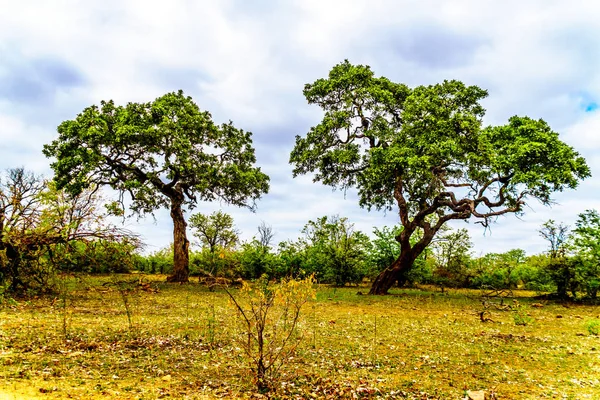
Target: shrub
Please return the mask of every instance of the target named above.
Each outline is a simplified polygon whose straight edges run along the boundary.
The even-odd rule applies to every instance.
[[[303,280],[286,279],[276,286],[269,285],[268,276],[264,275],[251,286],[244,281],[239,298],[234,297],[232,293],[226,290],[237,313],[241,327],[240,333],[237,338],[250,363],[250,368],[254,375],[257,389],[262,392],[267,392],[272,389],[279,369],[284,365],[284,361],[293,353],[302,338],[297,332],[301,309],[308,300],[317,298],[313,288],[314,278],[311,276]]]
[[[144,261],[140,261],[138,258],[138,271],[154,274],[158,273],[163,274],[167,274],[172,273],[173,269],[173,251],[172,246],[164,248],[149,255],[144,257]]]

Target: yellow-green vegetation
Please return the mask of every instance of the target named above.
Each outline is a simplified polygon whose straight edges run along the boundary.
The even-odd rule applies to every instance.
[[[469,390],[485,390],[490,398],[507,399],[600,399],[600,338],[588,332],[585,322],[598,319],[599,307],[536,302],[528,297],[513,299],[491,299],[484,305],[478,291],[440,291],[415,289],[392,290],[390,296],[364,296],[356,293],[367,288],[343,288],[317,287],[317,296],[302,307],[298,331],[304,337],[275,376],[273,398],[371,398],[460,399]],[[245,398],[265,396],[257,393],[250,360],[236,338],[241,334],[239,317],[225,290],[211,290],[197,283],[179,285],[162,283],[164,276],[153,276],[150,284],[139,284],[139,275],[120,275],[116,277],[69,278],[58,297],[13,301],[5,298],[0,307],[0,399],[39,398],[58,399]],[[241,295],[239,288],[229,288],[233,296]],[[117,280],[132,282],[128,285],[116,284]]]

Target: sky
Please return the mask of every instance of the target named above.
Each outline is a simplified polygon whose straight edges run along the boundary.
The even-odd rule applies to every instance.
[[[218,123],[233,121],[236,126],[253,133],[258,165],[271,177],[271,189],[257,204],[256,213],[218,203],[200,203],[192,212],[210,213],[221,208],[232,215],[243,239],[251,239],[262,221],[273,227],[276,242],[297,238],[305,223],[325,215],[346,216],[356,229],[370,234],[373,228],[398,224],[397,211],[382,212],[360,209],[355,191],[341,192],[311,181],[311,176],[294,178],[288,160],[296,135],[304,135],[322,119],[322,112],[316,105],[308,105],[301,92],[305,84],[326,76],[334,65],[346,59],[355,64],[369,64],[376,74],[413,87],[454,79],[489,90],[489,97],[483,101],[486,125],[504,125],[510,116],[521,115],[543,119],[586,159],[593,175],[576,189],[554,195],[556,204],[550,208],[531,201],[523,217],[505,216],[487,230],[472,223],[456,222],[452,227],[469,229],[476,254],[522,248],[532,255],[548,248],[537,231],[548,218],[573,226],[578,214],[590,208],[600,209],[600,24],[600,3],[588,0],[557,1],[549,0],[510,1],[472,0],[437,1],[417,0],[274,0],[164,1],[138,0],[68,1],[0,0],[0,170],[22,166],[51,178],[50,161],[41,154],[43,145],[57,138],[56,125],[73,118],[86,107],[112,98],[118,104],[150,101],[166,93],[181,89]],[[149,253],[172,242],[172,224],[167,210],[141,219],[128,219],[125,226],[143,235]]]

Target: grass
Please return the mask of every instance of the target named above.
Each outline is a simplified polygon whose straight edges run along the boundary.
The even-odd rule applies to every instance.
[[[304,335],[304,341],[282,369],[275,398],[373,398],[460,399],[467,390],[485,390],[500,399],[600,399],[600,337],[588,334],[585,323],[598,317],[599,307],[548,303],[541,307],[532,307],[533,301],[524,296],[518,299],[518,310],[530,320],[526,325],[515,325],[514,311],[488,308],[487,316],[492,322],[481,322],[479,313],[483,310],[479,292],[463,290],[446,293],[416,289],[396,290],[388,297],[357,296],[357,291],[367,292],[365,288],[340,288],[318,287],[316,301],[305,306],[300,327]],[[25,398],[72,399],[245,398],[257,396],[247,362],[234,340],[235,314],[224,291],[211,291],[196,283],[178,285],[162,283],[164,277],[152,276],[157,292],[138,290],[128,292],[125,305],[122,291],[110,284],[112,277],[95,277],[67,282],[69,302],[48,298],[3,303],[0,309],[0,400]],[[123,276],[118,279],[131,280],[137,276]]]

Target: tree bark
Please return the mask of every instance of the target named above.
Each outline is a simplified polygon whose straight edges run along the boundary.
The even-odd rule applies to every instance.
[[[371,287],[369,294],[372,295],[386,295],[391,287],[402,277],[403,273],[407,271],[411,268],[416,257],[412,255],[410,250],[406,251],[402,249],[400,256],[387,268],[378,275]]]
[[[172,218],[174,227],[173,231],[174,255],[173,274],[167,278],[167,282],[188,282],[189,276],[189,240],[187,239],[186,230],[187,224],[184,217],[182,208],[183,198],[183,194],[180,198],[171,198],[171,209],[170,214]]]
[[[437,230],[425,225],[423,237],[411,247],[410,241],[410,237],[414,231],[406,229],[395,238],[401,245],[401,249],[399,257],[387,268],[380,273],[373,283],[369,293],[371,295],[386,295],[395,282],[401,282],[406,280],[405,275],[413,266],[414,262],[417,258],[431,242]]]

